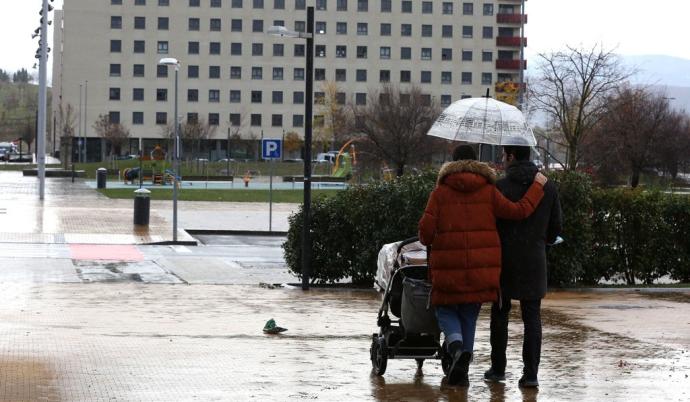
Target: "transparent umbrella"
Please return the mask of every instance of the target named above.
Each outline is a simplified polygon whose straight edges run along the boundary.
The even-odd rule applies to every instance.
[[[439,137],[455,141],[461,141],[484,144],[505,145],[536,146],[536,141],[531,129],[527,126],[524,116],[521,111],[514,106],[486,97],[468,98],[454,102],[444,110],[429,130],[428,135]]]

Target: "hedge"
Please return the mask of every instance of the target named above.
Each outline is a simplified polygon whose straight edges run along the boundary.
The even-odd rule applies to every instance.
[[[548,250],[549,286],[595,285],[602,279],[621,279],[630,285],[639,282],[649,283],[668,274],[674,280],[690,283],[690,197],[665,194],[660,192],[622,189],[593,189],[590,178],[587,174],[576,172],[553,172],[548,175],[557,185],[563,210],[564,226],[562,235],[566,242]],[[437,171],[427,171],[417,175],[409,175],[390,181],[384,181],[351,187],[330,198],[318,198],[313,201],[310,231],[312,239],[311,280],[315,283],[332,283],[350,278],[354,284],[370,285],[375,277],[377,254],[384,244],[404,239],[417,234],[417,224],[436,179]],[[283,248],[286,261],[291,272],[301,278],[301,243],[302,209],[289,218],[290,227]]]

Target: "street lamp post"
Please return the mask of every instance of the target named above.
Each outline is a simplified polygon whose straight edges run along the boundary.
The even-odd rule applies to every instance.
[[[173,169],[174,173],[173,180],[173,242],[177,243],[177,211],[178,189],[178,185],[177,180],[178,176],[179,156],[179,135],[178,112],[178,75],[180,64],[178,60],[174,58],[164,58],[159,61],[159,65],[175,66],[174,106],[174,134],[175,138],[173,148],[174,148],[173,157]]]
[[[314,46],[314,7],[310,5],[307,9],[307,22],[306,33],[293,31],[289,30],[282,26],[270,26],[267,33],[274,36],[297,38],[301,38],[306,39],[305,103],[304,132],[304,168],[303,191],[303,217],[302,240],[302,290],[309,290],[309,279],[311,271],[311,265],[310,267],[312,247],[309,229],[310,225],[311,183],[311,158],[312,131],[313,83],[313,64],[314,56],[313,52]]]

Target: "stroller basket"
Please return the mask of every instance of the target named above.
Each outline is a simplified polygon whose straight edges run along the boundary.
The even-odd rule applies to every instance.
[[[407,277],[402,280],[403,291],[402,292],[401,317],[402,323],[406,333],[427,334],[437,334],[440,332],[434,312],[430,305],[430,297],[431,285],[425,280],[415,279]]]

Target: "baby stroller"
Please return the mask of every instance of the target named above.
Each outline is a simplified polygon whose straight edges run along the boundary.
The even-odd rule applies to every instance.
[[[440,344],[440,331],[433,310],[430,306],[429,292],[431,287],[427,280],[427,251],[416,236],[400,242],[385,245],[380,251],[375,286],[379,290],[385,292],[378,314],[377,321],[379,332],[372,335],[370,354],[373,370],[379,377],[385,373],[388,359],[415,359],[419,370],[426,359],[440,359],[444,375],[448,372],[452,361],[444,346]]]

